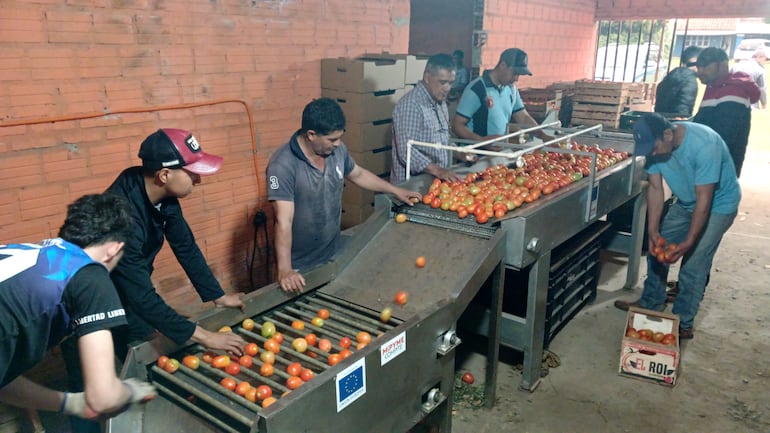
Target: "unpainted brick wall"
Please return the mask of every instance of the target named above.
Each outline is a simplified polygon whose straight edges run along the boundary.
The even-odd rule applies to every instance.
[[[124,168],[138,164],[137,150],[143,138],[161,126],[192,130],[205,151],[225,156],[223,170],[206,178],[183,203],[184,212],[216,277],[226,289],[246,291],[253,234],[252,219],[258,209],[272,210],[266,200],[264,172],[269,156],[299,127],[302,107],[320,94],[320,58],[354,56],[369,52],[406,52],[408,45],[409,0],[249,0],[131,0],[119,2],[100,0],[52,1],[4,2],[0,16],[0,243],[32,242],[56,235],[68,204],[83,194],[103,191]],[[157,258],[153,279],[160,293],[179,309],[201,304],[167,246]],[[208,102],[213,105],[157,111],[153,108]],[[263,264],[256,260],[257,286],[265,284]],[[61,121],[5,127],[20,122],[53,118]],[[252,115],[250,120],[243,104],[221,100],[244,100]],[[78,115],[96,113],[104,116],[77,120]],[[249,122],[253,121],[255,144],[253,148]],[[122,112],[137,108],[147,112]]]
[[[572,0],[568,2],[559,2],[551,0],[536,2],[525,0],[484,0],[483,28],[488,32],[488,41],[482,52],[482,69],[492,68],[497,64],[500,55],[506,48],[517,47],[526,51],[533,76],[521,76],[518,84],[519,88],[534,87],[542,87],[555,82],[576,80],[592,76],[596,41],[596,24],[594,20],[595,4],[593,0]]]

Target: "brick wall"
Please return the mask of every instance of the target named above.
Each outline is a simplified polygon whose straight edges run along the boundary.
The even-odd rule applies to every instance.
[[[729,1],[721,0],[681,1],[659,0],[596,0],[596,20],[649,19],[674,18],[730,18],[753,17],[765,17],[770,16],[770,3],[766,0],[741,0]]]
[[[519,88],[540,87],[559,81],[571,81],[591,76],[594,57],[596,34],[596,25],[594,21],[594,0],[575,0],[567,2],[558,2],[550,0],[535,2],[524,0],[484,0],[484,28],[488,33],[488,41],[482,52],[482,68],[492,68],[498,62],[500,53],[508,47],[517,47],[523,49],[528,53],[530,69],[534,76],[520,77]]]
[[[190,197],[183,200],[184,212],[215,274],[226,288],[247,289],[254,213],[261,207],[271,210],[265,202],[264,170],[271,153],[298,128],[302,107],[320,94],[320,58],[385,51],[406,52],[408,45],[409,0],[310,0],[306,1],[276,0],[247,1],[225,0],[133,0],[118,2],[99,0],[55,1],[4,2],[0,15],[0,242],[34,241],[57,235],[67,204],[83,194],[103,191],[124,167],[138,164],[137,152],[141,140],[160,126],[193,130],[205,150],[225,157],[222,171],[206,178]],[[198,300],[168,247],[156,260],[155,282],[160,292],[178,307]],[[12,124],[51,118],[61,121],[7,127]],[[258,287],[266,283],[259,259],[256,266]],[[208,106],[173,108],[191,103],[212,104]],[[105,114],[80,120],[80,114]],[[235,102],[216,102],[231,99],[245,101],[246,106]],[[252,143],[249,121],[256,131]],[[172,108],[162,111],[152,111],[158,107]],[[129,112],[138,107],[146,112]]]

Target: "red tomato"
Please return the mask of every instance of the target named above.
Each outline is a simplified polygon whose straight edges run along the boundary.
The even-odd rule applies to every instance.
[[[233,378],[227,377],[222,379],[221,378],[220,384],[227,389],[231,391],[234,391],[236,387],[236,382]]]
[[[252,342],[253,343],[249,343],[244,346],[244,353],[247,355],[252,356],[252,357],[257,355],[259,351],[259,348],[257,344]]]
[[[314,377],[314,372],[311,370],[306,368],[301,371],[299,376],[300,378],[303,382],[307,382],[313,379]]]
[[[277,332],[273,335],[272,339],[274,340],[280,345],[284,340],[283,334],[279,332]]]
[[[418,258],[417,256],[416,263],[415,261],[417,267],[420,268],[421,268],[425,267],[426,263],[426,261],[425,257],[421,256],[419,256]]]
[[[169,359],[169,357],[165,355],[158,357],[157,364],[159,368],[164,369],[165,366]]]
[[[329,365],[332,366],[333,366],[340,362],[341,358],[342,359],[340,355],[338,354],[332,354],[331,356],[330,354],[327,360]]]
[[[256,397],[257,393],[257,388],[253,387],[252,387],[245,393],[244,397],[248,400],[253,403],[256,403],[257,399]]]
[[[399,291],[395,294],[394,298],[394,302],[399,305],[404,305],[407,303],[408,299],[408,293],[405,291]]]
[[[341,357],[341,359],[345,359],[351,355],[352,355],[352,351],[348,349],[344,349],[340,351],[339,354]]]
[[[346,336],[340,339],[339,344],[343,349],[347,349],[351,346],[352,342],[350,338]]]
[[[217,355],[212,361],[212,365],[213,367],[222,369],[228,366],[231,362],[231,360],[229,356],[225,355]]]
[[[666,244],[666,240],[663,236],[659,236],[657,239],[657,245],[661,247],[664,247]]]
[[[370,334],[365,331],[361,331],[357,334],[356,339],[359,343],[363,343],[366,344],[370,343],[372,339]]]
[[[302,365],[298,362],[293,362],[287,366],[286,371],[290,376],[299,376],[302,370]]]
[[[311,333],[310,333],[306,335],[305,338],[306,341],[309,346],[315,346],[317,342],[317,337],[315,334]]]
[[[280,344],[275,340],[271,338],[271,339],[266,340],[263,345],[266,350],[272,352],[276,354],[280,352]]]
[[[435,209],[440,207],[442,203],[440,198],[436,197],[435,197],[431,200],[430,204],[431,208],[433,208]]]
[[[173,373],[178,370],[178,369],[180,365],[179,361],[173,358],[170,358],[165,364],[163,368],[165,371],[169,373]]]
[[[304,322],[300,320],[294,320],[291,325],[292,328],[299,330],[303,330],[305,326]]]
[[[196,356],[192,355],[188,355],[183,358],[182,363],[187,367],[194,370],[198,368],[200,363],[200,359]]]
[[[330,313],[329,310],[325,309],[319,309],[317,313],[317,316],[324,320],[326,320],[330,317]]]
[[[202,355],[202,360],[206,363],[211,365],[214,359],[217,355],[214,352],[208,351]]]
[[[327,339],[320,339],[318,342],[318,347],[321,351],[325,352],[329,352],[330,351],[332,346],[330,341]]]
[[[293,390],[297,388],[302,385],[303,381],[299,377],[295,376],[292,376],[287,379],[286,383],[286,387],[290,389],[291,390]]]
[[[231,375],[235,376],[239,374],[241,370],[240,365],[237,363],[232,362],[225,367],[225,372]]]
[[[662,341],[664,337],[664,333],[660,332],[654,332],[652,336],[652,341],[656,342],[660,342]]]
[[[488,222],[489,217],[485,214],[487,213],[477,213],[476,216],[477,223],[482,224]]]
[[[275,397],[268,397],[264,399],[262,403],[262,408],[266,408],[273,404],[277,401]]]
[[[475,380],[474,376],[469,372],[466,372],[462,374],[461,378],[462,382],[466,383],[467,384],[473,384]]]
[[[244,367],[247,368],[251,367],[253,364],[253,360],[252,356],[248,355],[242,355],[239,360],[239,364]]]
[[[273,364],[268,363],[264,363],[260,368],[260,374],[264,377],[269,377],[273,375],[274,373],[274,369]]]
[[[364,348],[368,345],[368,343],[362,342],[358,342],[356,346],[356,350],[360,350]]]
[[[248,382],[244,381],[239,383],[238,384],[235,389],[235,393],[239,395],[243,396],[252,388],[250,383]]]
[[[272,396],[272,390],[269,386],[265,385],[261,385],[256,388],[256,396],[257,400],[261,401]]]

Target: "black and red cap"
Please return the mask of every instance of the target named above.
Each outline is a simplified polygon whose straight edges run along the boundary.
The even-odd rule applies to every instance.
[[[144,168],[156,170],[164,168],[176,169],[181,168],[200,175],[208,175],[216,173],[222,165],[223,157],[203,152],[198,142],[191,132],[179,129],[163,128],[148,136],[141,144],[138,156],[142,159]]]

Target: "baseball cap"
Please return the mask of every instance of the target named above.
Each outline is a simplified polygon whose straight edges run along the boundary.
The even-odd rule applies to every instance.
[[[703,50],[698,56],[696,65],[699,67],[704,67],[709,65],[713,63],[722,62],[726,62],[730,59],[727,54],[723,49],[715,47],[708,47]]]
[[[649,115],[645,115],[634,123],[634,141],[636,144],[635,152],[637,156],[650,156],[650,155],[655,147],[655,141],[658,139],[652,131],[648,122],[651,120]]]
[[[512,67],[514,72],[519,75],[532,75],[532,72],[528,68],[528,56],[523,50],[516,48],[508,48],[500,55],[500,61],[503,62]]]
[[[138,156],[142,159],[143,167],[156,170],[163,168],[177,169],[182,167],[186,170],[201,175],[215,174],[220,168],[223,161],[222,157],[203,152],[198,142],[191,132],[179,129],[165,128],[157,131],[147,137],[141,144]]]

